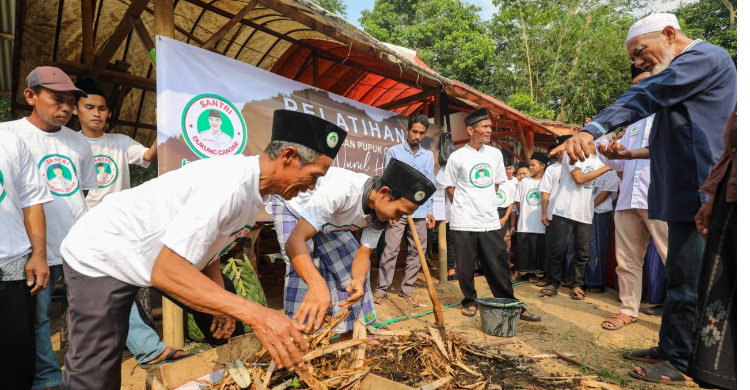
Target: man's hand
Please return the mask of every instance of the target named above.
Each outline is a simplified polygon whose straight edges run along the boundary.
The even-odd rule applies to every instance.
[[[364,281],[360,279],[353,278],[349,285],[346,289],[350,296],[346,300],[346,301],[341,303],[340,306],[348,306],[354,304],[362,298],[364,294]]]
[[[221,339],[229,339],[235,330],[236,320],[228,316],[224,315],[214,315],[212,324],[210,330],[214,338]]]
[[[592,144],[594,139],[593,135],[586,132],[581,131],[571,138],[567,140],[561,145],[552,150],[549,154],[551,156],[556,156],[560,151],[564,151],[568,154],[570,165],[573,165],[578,161],[584,162],[589,156],[587,150],[587,145]]]
[[[515,226],[511,226],[509,229],[509,235],[514,235],[516,231],[516,227]]]
[[[610,160],[629,160],[633,159],[632,152],[626,148],[618,142],[615,142],[610,145],[598,145],[598,149],[601,155]]]
[[[35,295],[42,291],[47,287],[49,280],[49,268],[44,254],[32,253],[26,265],[25,269],[27,282],[27,286],[31,287],[34,283],[36,278],[36,285],[30,292],[31,295]]]
[[[304,326],[304,331],[308,332],[312,330],[317,331],[321,326],[330,306],[331,298],[330,291],[321,277],[321,281],[309,286],[310,287],[298,309],[295,313],[293,319],[299,325]]]
[[[711,217],[713,204],[714,200],[714,196],[711,196],[707,202],[700,208],[694,219],[695,219],[696,227],[698,232],[705,237],[707,237],[710,219]]]
[[[388,219],[388,226],[389,228],[393,228],[395,224],[395,223],[394,219]]]
[[[427,214],[427,228],[430,229],[434,228],[436,222],[434,216],[431,214]]]
[[[308,351],[309,346],[300,333],[302,327],[296,324],[285,315],[275,310],[260,307],[255,317],[259,320],[248,323],[252,328],[255,335],[261,343],[268,351],[275,363],[277,367],[285,367],[290,370],[295,369],[295,364],[299,367],[304,367],[304,362],[300,352],[304,353]]]
[[[506,216],[502,218],[501,217],[500,222],[501,226],[506,226],[506,224],[509,218],[509,216]]]
[[[547,213],[544,211],[543,210],[542,217],[542,222],[544,226],[549,226],[549,221]]]

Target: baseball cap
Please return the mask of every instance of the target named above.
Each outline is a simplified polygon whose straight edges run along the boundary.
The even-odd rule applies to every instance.
[[[70,91],[79,96],[88,97],[88,94],[75,86],[67,74],[58,68],[49,66],[40,66],[30,72],[26,79],[28,89],[29,88],[42,87],[59,92],[66,92]]]

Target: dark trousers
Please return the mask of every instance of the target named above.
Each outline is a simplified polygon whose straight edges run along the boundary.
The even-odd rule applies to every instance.
[[[689,222],[668,222],[668,252],[665,267],[667,283],[666,287],[667,297],[665,301],[659,337],[659,353],[664,357],[678,370],[682,372],[687,372],[688,361],[691,348],[692,332],[696,320],[698,305],[698,288],[706,240],[697,232],[695,223]]]
[[[546,237],[550,241],[550,255],[548,267],[548,280],[550,284],[555,287],[559,287],[561,279],[563,275],[563,265],[567,254],[568,242],[572,234],[575,234],[573,266],[573,280],[570,287],[580,287],[585,283],[586,267],[589,261],[588,248],[591,237],[591,224],[582,223],[570,219],[555,215],[547,229]]]
[[[455,243],[454,232],[450,229],[450,225],[448,222],[446,225],[447,255],[447,268],[450,269],[455,268],[456,264],[456,258]]]
[[[69,305],[68,323],[70,332],[69,347],[65,357],[65,368],[59,390],[119,390],[121,385],[121,369],[122,353],[125,347],[128,331],[128,322],[130,311],[140,287],[131,285],[110,277],[89,277],[74,270],[64,263],[63,265]],[[175,301],[180,306],[195,316],[196,322],[207,338],[211,341],[210,330],[212,315],[197,312]],[[238,322],[239,335],[244,333],[242,324]]]
[[[488,283],[494,297],[515,299],[508,262],[507,253],[501,229],[484,232],[454,231],[454,236],[456,243],[456,251],[457,271],[461,290],[464,296],[462,303],[464,307],[471,306],[476,306],[477,295],[474,282],[474,259],[478,257]]]
[[[30,294],[31,288],[26,286],[26,280],[0,282],[0,348],[3,352],[0,356],[0,387],[10,389],[30,389],[34,381],[35,373],[36,345],[35,340],[35,329],[36,297]]]

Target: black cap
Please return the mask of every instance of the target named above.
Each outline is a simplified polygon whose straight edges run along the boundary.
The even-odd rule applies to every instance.
[[[560,145],[562,144],[568,139],[572,137],[572,135],[561,135],[563,136],[558,136],[555,140],[556,145]]]
[[[271,141],[284,141],[297,143],[308,147],[331,158],[335,158],[348,133],[335,125],[325,120],[313,115],[281,109],[274,112]]]
[[[633,64],[631,64],[631,79],[634,79],[639,75],[643,73],[645,73],[645,71],[637,67]]]
[[[481,108],[469,114],[464,120],[466,126],[472,126],[481,121],[490,119],[489,113],[486,108]]]
[[[90,78],[83,78],[75,82],[75,86],[84,92],[88,95],[98,95],[106,98],[104,92],[99,84],[94,80]]]
[[[551,158],[546,154],[538,152],[533,152],[530,158],[531,160],[535,160],[539,162],[543,165],[547,165],[547,164]]]
[[[104,164],[100,162],[101,163],[97,163],[96,166],[99,167],[104,167]]]
[[[517,170],[523,168],[529,168],[529,164],[526,162],[520,161],[516,166]]]
[[[210,109],[209,112],[209,118],[213,117],[214,118],[221,118],[221,112],[215,109]]]
[[[436,190],[434,184],[423,174],[411,166],[401,161],[392,158],[382,175],[381,179],[386,186],[400,194],[409,201],[418,205],[424,204],[432,195]]]

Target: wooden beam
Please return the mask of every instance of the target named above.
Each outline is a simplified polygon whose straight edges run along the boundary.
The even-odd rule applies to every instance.
[[[0,39],[1,39],[13,42],[12,41],[14,40],[14,35],[6,33],[4,33],[0,32]]]
[[[313,86],[318,88],[319,84],[319,58],[317,53],[313,52]]]
[[[422,92],[403,98],[387,103],[381,105],[376,107],[385,110],[390,110],[396,108],[412,103],[420,101],[428,97],[436,96],[439,90],[431,88]]]
[[[199,45],[203,45],[204,41],[196,37],[188,31],[184,29],[178,25],[175,25],[175,30],[196,43]],[[154,16],[155,12],[155,11],[149,7],[147,7],[145,11]]]
[[[498,142],[498,146],[499,145],[504,149],[506,150],[519,160],[524,161],[524,160],[522,157],[515,153],[515,151],[508,145],[504,143],[500,142]]]
[[[172,0],[154,0],[154,31],[155,35],[162,35],[174,39],[175,35],[174,10],[174,5]]]
[[[236,14],[210,38],[200,47],[206,49],[213,49],[216,44],[219,40],[242,20],[250,11],[254,9],[257,4],[259,0],[254,0],[249,3],[241,10]]]
[[[80,0],[82,31],[82,55],[83,63],[90,66],[93,62],[95,57],[94,44],[95,39],[93,29],[94,18],[92,0]]]
[[[0,97],[12,98],[12,92],[10,91],[0,91]]]
[[[155,65],[155,46],[153,41],[145,26],[142,21],[141,17],[135,17],[129,16],[128,18],[136,32],[139,38],[149,54],[151,60],[153,65]]]
[[[518,138],[521,143],[523,151],[523,155],[525,156],[524,161],[529,161],[531,154],[530,150],[527,144],[527,141],[524,134],[520,124],[517,120],[515,124],[517,135]]]
[[[61,30],[62,16],[64,5],[64,0],[58,0],[58,9],[54,41],[52,57],[52,61],[56,61],[57,57],[57,53],[59,45],[60,32]],[[26,4],[25,0],[23,3]]]
[[[117,27],[111,35],[107,43],[102,50],[99,56],[88,71],[87,76],[94,79],[98,77],[115,54],[127,36],[133,29],[133,24],[129,21],[129,17],[140,17],[149,1],[150,0],[134,0],[127,9],[125,15]]]
[[[534,151],[534,134],[533,130],[529,129],[527,132],[527,143],[529,146],[530,152],[533,153]]]
[[[153,92],[156,92],[156,80],[121,72],[106,69],[100,72],[98,79],[100,80],[128,86]],[[87,71],[87,67],[83,64],[70,61],[60,60],[61,61],[47,63],[47,65],[59,67],[59,68],[67,73],[82,75]]]

